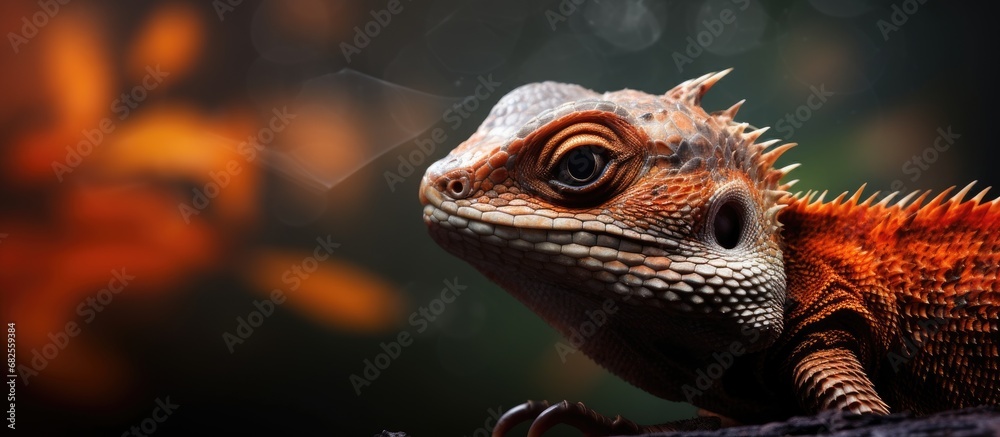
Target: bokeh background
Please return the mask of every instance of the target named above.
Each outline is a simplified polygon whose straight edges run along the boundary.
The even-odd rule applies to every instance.
[[[599,91],[632,88],[660,94],[680,81],[712,71],[736,67],[705,99],[705,107],[720,110],[745,97],[740,117],[756,126],[779,125],[768,135],[801,143],[781,160],[800,163],[798,188],[844,190],[941,189],[979,179],[981,187],[996,184],[996,10],[984,3],[853,0],[774,1],[515,1],[401,0],[387,13],[390,1],[253,0],[106,2],[6,1],[0,8],[0,28],[9,46],[0,47],[0,284],[4,323],[16,323],[17,364],[38,372],[16,377],[16,430],[36,435],[120,435],[149,418],[160,399],[180,406],[155,428],[157,434],[373,435],[383,429],[404,430],[419,436],[480,435],[490,417],[527,399],[581,400],[595,409],[649,423],[690,417],[694,407],[654,398],[604,372],[577,352],[561,360],[554,331],[467,265],[442,251],[426,236],[416,192],[423,170],[472,132],[503,93],[540,79],[573,82]],[[359,394],[351,380],[403,331],[413,339]],[[276,288],[288,297],[245,338],[229,337]],[[468,287],[433,320],[418,312],[440,296],[446,279]],[[939,128],[961,135],[945,151],[931,152]],[[318,238],[339,244],[328,259],[312,263]],[[115,271],[134,276],[119,294],[104,292]],[[800,109],[820,86],[833,94],[817,108]],[[429,148],[434,128],[447,139]],[[735,21],[715,23],[729,8]],[[357,37],[367,27],[376,37]]]

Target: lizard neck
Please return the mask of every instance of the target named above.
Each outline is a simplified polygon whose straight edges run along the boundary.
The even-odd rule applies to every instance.
[[[993,363],[987,360],[956,364],[944,370],[931,366],[928,362],[949,362],[946,356],[965,356],[964,347],[996,341],[998,309],[995,302],[1000,302],[997,279],[1000,268],[1000,243],[993,231],[1000,223],[1000,206],[995,202],[979,203],[984,193],[962,203],[966,190],[948,199],[948,190],[925,204],[927,193],[908,204],[909,196],[897,204],[860,202],[860,192],[846,201],[840,199],[826,203],[795,199],[781,216],[788,299],[785,329],[772,352],[777,360],[811,333],[839,331],[851,339],[860,360],[879,392],[892,408],[927,412],[965,404],[985,403],[997,399],[996,387],[950,389],[947,381],[959,376],[975,379],[977,374],[991,375]],[[937,387],[933,396],[915,392],[914,380],[930,382],[923,387]],[[992,321],[987,329],[973,325],[968,320]]]
[[[743,421],[749,421],[780,417],[788,411],[788,406],[773,397],[761,399],[763,387],[755,369],[762,352],[749,352],[753,347],[767,340],[761,332],[747,328],[740,336],[722,343],[696,347],[684,340],[688,337],[709,338],[705,331],[713,326],[711,321],[665,313],[663,308],[644,305],[639,298],[604,297],[594,294],[568,290],[561,286],[529,277],[504,274],[502,270],[478,267],[481,272],[504,288],[558,331],[563,337],[554,349],[561,355],[578,350],[609,371],[633,385],[661,398],[688,403]],[[678,337],[675,332],[686,332],[685,336]]]
[[[898,251],[894,227],[890,224],[899,212],[876,208],[853,206],[841,207],[839,202],[823,203],[810,203],[803,199],[796,199],[782,214],[782,240],[787,282],[786,325],[782,338],[793,338],[810,327],[819,325],[834,313],[852,313],[862,324],[853,327],[866,337],[858,340],[884,350],[888,335],[895,330],[895,296],[885,278],[897,279],[903,272],[890,273],[899,263],[901,255]]]

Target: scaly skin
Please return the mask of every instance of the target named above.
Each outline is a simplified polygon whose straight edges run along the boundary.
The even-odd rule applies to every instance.
[[[946,192],[927,202],[928,192],[893,203],[845,195],[830,203],[786,192],[792,183],[779,182],[796,164],[778,169],[772,165],[792,143],[765,150],[777,141],[756,142],[765,129],[750,132],[733,118],[742,103],[710,115],[700,107],[701,96],[728,71],[687,81],[661,96],[630,90],[599,94],[578,86],[547,82],[522,86],[501,99],[477,132],[426,171],[420,193],[425,219],[435,240],[451,253],[466,260],[567,336],[593,320],[594,312],[611,305],[619,309],[579,346],[589,357],[623,379],[661,398],[686,402],[737,421],[753,423],[828,409],[881,413],[908,410],[918,413],[1000,402],[1000,242],[995,231],[1000,223],[1000,201],[982,202],[985,192],[962,202],[972,185],[946,200]],[[531,432],[535,436],[560,417],[577,424],[590,420],[593,432],[642,432],[655,428],[621,427],[583,407],[563,404],[541,414]],[[539,403],[520,408],[517,420],[540,413]]]

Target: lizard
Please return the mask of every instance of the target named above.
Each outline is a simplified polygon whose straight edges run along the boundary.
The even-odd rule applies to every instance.
[[[972,183],[951,196],[954,187],[931,197],[930,191],[862,197],[864,187],[828,201],[814,191],[790,193],[795,181],[782,181],[798,164],[776,167],[777,158],[797,144],[761,139],[767,128],[755,129],[734,119],[744,101],[710,114],[701,105],[703,95],[732,69],[685,81],[660,96],[628,89],[601,94],[577,85],[549,82],[522,85],[501,98],[475,133],[426,170],[418,191],[430,237],[447,251],[469,263],[568,338],[609,304],[618,310],[578,343],[581,351],[616,376],[662,399],[691,402],[702,412],[739,423],[758,423],[828,410],[880,414],[901,411],[923,414],[968,406],[1000,404],[1000,238],[1000,201],[984,201],[988,188],[968,199]],[[620,417],[608,418],[579,403],[528,402],[508,411],[496,425],[493,436],[501,436],[520,422],[533,421],[528,435],[537,436],[557,423],[569,423],[592,435],[636,433],[720,424],[694,421],[641,426]]]

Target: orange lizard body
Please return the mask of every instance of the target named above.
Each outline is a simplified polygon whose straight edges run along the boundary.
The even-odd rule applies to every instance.
[[[985,191],[965,201],[971,185],[953,197],[915,193],[893,203],[891,197],[861,199],[861,191],[827,203],[787,192],[792,183],[779,182],[795,165],[776,169],[775,160],[793,145],[757,141],[763,133],[733,120],[741,104],[709,115],[700,105],[701,97],[725,72],[688,81],[660,96],[629,90],[600,94],[577,86],[547,82],[520,87],[503,98],[473,136],[427,170],[420,192],[426,222],[438,243],[483,272],[565,335],[587,322],[589,313],[610,303],[621,308],[579,348],[606,369],[654,395],[695,405],[741,422],[758,422],[828,409],[881,413],[906,410],[922,413],[982,404],[1000,404],[1000,241],[994,232],[1000,224],[1000,202],[983,202]],[[558,421],[572,422],[594,433],[626,433],[672,427],[641,427],[622,419],[610,420],[579,405],[530,403],[513,410],[495,431],[502,435],[516,420],[535,419],[532,436]]]

